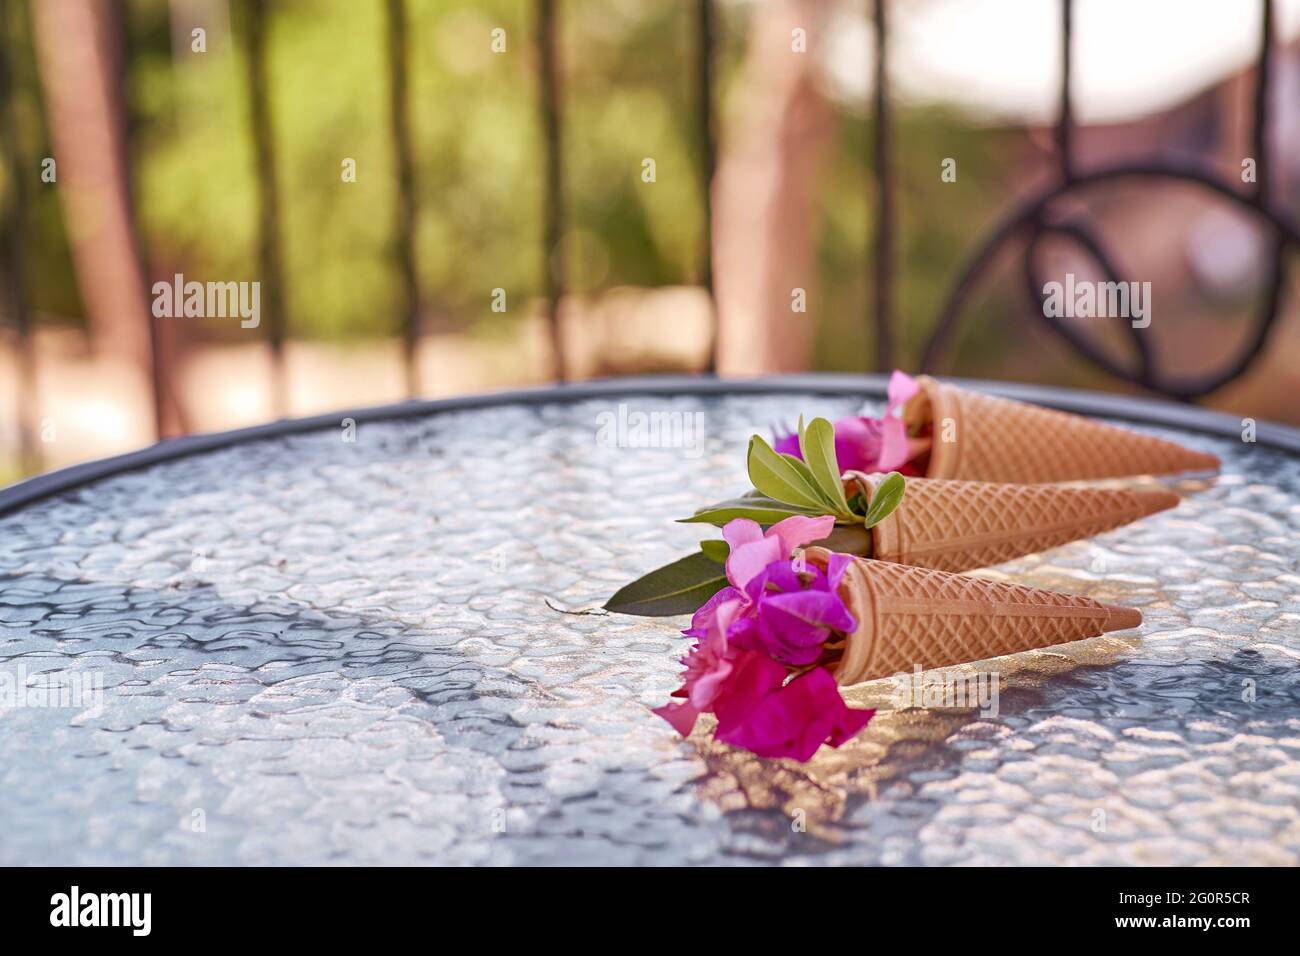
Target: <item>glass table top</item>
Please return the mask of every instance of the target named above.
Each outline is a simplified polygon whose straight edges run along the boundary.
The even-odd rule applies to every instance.
[[[880,708],[869,728],[842,750],[822,749],[808,764],[765,760],[711,741],[705,721],[686,742],[650,712],[678,685],[683,620],[624,617],[595,610],[620,584],[692,549],[710,531],[671,520],[746,489],[742,455],[749,433],[817,414],[836,417],[878,404],[815,394],[628,395],[492,406],[355,425],[277,436],[151,465],[61,493],[0,518],[0,674],[10,674],[11,705],[0,711],[0,864],[648,864],[1296,864],[1300,855],[1300,467],[1285,451],[1156,426],[1146,430],[1222,456],[1221,477],[1164,481],[1184,497],[1180,507],[1095,538],[976,573],[1140,607],[1142,629],[957,669],[999,675],[997,711],[962,706],[898,708],[890,680],[846,689],[850,705]],[[669,412],[702,428],[659,447],[638,447],[631,415]],[[13,684],[91,689],[73,702]]]

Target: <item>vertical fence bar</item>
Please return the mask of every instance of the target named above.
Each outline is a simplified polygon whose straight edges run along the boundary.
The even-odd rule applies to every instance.
[[[1260,42],[1254,98],[1254,123],[1252,131],[1253,152],[1255,159],[1255,177],[1254,192],[1256,203],[1267,204],[1269,189],[1268,173],[1269,169],[1269,100],[1272,72],[1272,0],[1263,0]]]
[[[878,205],[874,245],[875,287],[875,368],[886,372],[893,367],[892,313],[891,283],[893,267],[892,254],[892,236],[894,217],[893,186],[889,160],[890,136],[887,78],[887,23],[886,0],[874,0],[876,69],[875,74],[875,128],[873,156],[878,193]]]
[[[1073,178],[1073,157],[1072,152],[1073,130],[1072,99],[1072,0],[1062,0],[1062,21],[1061,48],[1062,68],[1060,94],[1059,115],[1055,133],[1060,167],[1063,179],[1068,182]]]
[[[540,66],[539,87],[539,101],[545,147],[545,181],[543,235],[544,286],[548,305],[548,319],[553,359],[553,376],[559,383],[567,380],[568,372],[560,323],[560,305],[565,289],[566,271],[563,244],[563,176],[560,110],[560,85],[557,47],[558,17],[556,0],[537,0],[537,42]]]
[[[20,467],[24,475],[39,471],[42,463],[36,432],[34,409],[36,390],[35,356],[30,314],[28,310],[24,283],[23,230],[26,219],[26,177],[31,173],[24,169],[17,137],[15,75],[8,58],[12,29],[9,0],[0,0],[0,144],[8,180],[8,197],[5,221],[5,259],[8,276],[9,308],[16,331],[17,363],[16,401]]]
[[[1269,128],[1271,111],[1269,102],[1273,73],[1273,5],[1271,0],[1263,0],[1261,12],[1262,18],[1253,108],[1252,148],[1255,159],[1255,180],[1252,200],[1260,207],[1270,206],[1271,173]],[[1266,291],[1260,320],[1256,330],[1253,347],[1241,364],[1243,372],[1253,355],[1263,351],[1269,333],[1282,311],[1282,299],[1289,284],[1288,278],[1287,239],[1280,231],[1273,229],[1272,247],[1267,256]]]
[[[271,389],[273,414],[282,418],[287,412],[287,403],[283,349],[286,323],[279,239],[279,203],[270,105],[268,100],[266,60],[267,0],[245,0],[247,45],[246,64],[251,126],[258,191],[258,260],[272,362],[272,378]]]
[[[387,0],[388,56],[390,68],[390,128],[396,162],[397,192],[395,203],[399,260],[404,295],[402,323],[406,388],[408,397],[415,397],[420,391],[418,359],[420,303],[415,245],[415,191],[408,109],[408,59],[406,42],[407,22],[407,0]]]
[[[717,152],[716,114],[714,97],[715,85],[716,13],[713,0],[697,0],[697,69],[696,73],[702,186],[703,196],[703,237],[699,268],[700,280],[709,296],[709,344],[706,362],[706,372],[716,373],[719,322],[714,291],[712,245],[712,195],[711,188],[715,173]]]

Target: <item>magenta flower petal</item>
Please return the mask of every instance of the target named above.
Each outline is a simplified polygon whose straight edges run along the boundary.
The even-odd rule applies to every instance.
[[[792,515],[771,526],[765,533],[765,537],[775,537],[780,541],[781,552],[778,558],[789,558],[795,549],[828,536],[834,528],[835,518],[829,515],[814,518],[798,515]]]
[[[735,587],[742,589],[769,564],[782,558],[780,541],[774,537],[767,537],[754,542],[732,547],[726,562],[727,577]]]
[[[726,564],[727,576],[733,587],[742,589],[766,564],[783,556],[779,552],[779,541],[765,537],[761,526],[755,521],[745,518],[736,518],[723,526],[722,533],[730,548]]]
[[[817,643],[804,646],[783,642],[780,638],[780,632],[774,629],[768,614],[766,621],[761,617],[751,632],[752,637],[748,639],[747,644],[751,642],[755,645],[754,649],[773,658],[783,664],[795,667],[801,667],[816,663],[821,653],[821,644],[829,635],[829,631],[809,629],[806,633]]]
[[[818,711],[818,686],[808,680],[806,675],[763,697],[752,709],[745,720],[724,730],[720,724],[716,737],[725,742],[745,748],[762,757],[809,760],[834,727],[837,714]]]
[[[735,600],[721,603],[715,608],[712,619],[708,622],[708,632],[682,660],[686,670],[683,687],[672,696],[686,696],[693,707],[700,711],[706,710],[719,693],[734,667],[733,656],[729,651],[727,632],[741,607],[741,601]]]
[[[850,416],[834,421],[835,451],[840,472],[852,470],[867,472],[898,470],[924,450],[907,439],[905,428],[897,414],[905,404],[919,393],[920,387],[915,379],[898,370],[894,370],[888,383],[885,415],[878,419],[864,416]],[[797,433],[778,434],[774,433],[773,449],[802,459]]]
[[[726,742],[749,749],[761,757],[785,757],[807,761],[825,741],[839,747],[856,733],[871,719],[872,711],[852,711],[846,706],[830,673],[821,667],[794,680],[778,690],[764,696],[751,710],[746,720],[724,730],[720,722],[716,737]]]
[[[666,720],[682,737],[688,737],[693,729],[700,712],[689,702],[683,703],[670,703],[651,711]]]
[[[920,392],[919,386],[915,379],[896,369],[892,374],[887,389],[887,411],[881,422],[881,439],[878,459],[875,470],[880,471],[897,470],[907,464],[918,451],[907,434],[906,427],[899,416],[895,414],[912,398]]]
[[[769,608],[782,615],[782,621],[790,627],[790,634],[787,639],[796,643],[808,643],[799,633],[797,624],[825,629],[829,628],[849,633],[856,628],[856,622],[839,596],[834,592],[818,590],[807,590],[773,595],[762,602],[760,612]]]
[[[746,599],[743,592],[733,587],[728,586],[721,589],[700,607],[693,615],[690,627],[682,632],[685,636],[699,638],[706,637],[718,606],[730,601],[742,601]]]
[[[901,420],[893,417],[888,417],[881,423],[881,443],[879,456],[873,471],[891,471],[896,470],[909,461],[914,453],[905,426]]]
[[[693,684],[688,697],[690,703],[701,710],[709,706],[717,697],[724,683],[734,669],[731,662],[722,659],[717,665],[701,675]]]
[[[862,729],[866,727],[876,712],[875,709],[858,709],[845,706],[843,711],[827,739],[827,743],[834,747],[839,747],[858,734]]]
[[[761,525],[751,519],[745,518],[735,518],[722,527],[722,535],[731,548],[762,540],[764,535]]]
[[[820,668],[810,672],[799,679],[808,682],[805,691],[812,699],[819,713],[828,717],[829,729],[824,740],[832,746],[838,747],[847,742],[866,726],[874,715],[875,709],[850,709],[843,700],[833,676],[827,669]]]
[[[783,559],[772,563],[765,567],[760,575],[755,577],[746,588],[746,592],[751,601],[756,601],[765,593],[776,591],[791,591],[803,589],[803,580],[792,566],[792,561]],[[815,575],[819,572],[814,568],[811,573]]]
[[[737,647],[762,652],[790,666],[803,666],[815,662],[820,655],[821,646],[830,636],[830,630],[850,632],[856,628],[856,623],[831,581],[822,570],[814,566],[801,574],[794,570],[791,561],[784,560],[771,563],[746,584],[747,603],[728,632],[729,641]],[[851,558],[833,553],[829,564],[838,576]]]
[[[920,389],[918,382],[912,377],[896,369],[892,373],[887,386],[887,410],[892,413],[896,409],[900,408],[919,393]]]
[[[879,421],[871,418],[854,416],[838,419],[834,424],[835,446],[838,467],[841,473],[851,470],[869,471],[873,469],[880,452],[881,438]]]
[[[855,559],[853,555],[837,552],[831,552],[828,557],[826,570],[827,586],[829,590],[836,591],[845,572]]]
[[[853,630],[854,620],[835,593],[809,590],[775,595],[766,598],[759,604],[756,630],[747,632],[746,641],[758,644],[756,648],[783,663],[793,666],[803,666],[817,662],[821,654],[823,644],[830,636],[831,630]]]
[[[707,708],[719,694],[724,683],[734,669],[734,664],[728,654],[727,632],[740,608],[740,601],[729,601],[718,605],[706,639],[698,648],[698,653],[687,659],[688,674],[686,687],[690,703],[701,710]]]
[[[762,645],[758,635],[758,619],[752,615],[746,615],[737,620],[728,631],[728,642],[731,647],[747,651],[762,651]]]
[[[786,667],[761,653],[745,651],[737,658],[732,676],[714,702],[713,711],[718,721],[718,730],[714,735],[722,740],[724,734],[743,725],[754,711],[769,694],[781,687],[787,675]]]
[[[784,434],[777,434],[774,430],[772,446],[773,450],[780,454],[787,454],[802,460],[802,453],[797,432],[788,432]]]

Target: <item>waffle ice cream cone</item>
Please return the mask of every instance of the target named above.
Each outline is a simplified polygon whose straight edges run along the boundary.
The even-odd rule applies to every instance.
[[[839,590],[858,626],[847,639],[841,660],[832,668],[841,686],[911,672],[917,664],[923,669],[943,667],[1056,645],[1138,626],[1143,619],[1139,610],[1104,604],[1085,597],[870,559],[856,559],[844,574]],[[810,548],[804,553],[810,562],[824,568],[829,552],[819,548]]]
[[[925,376],[916,378],[921,390],[906,406],[902,415],[909,426],[930,424],[933,435],[926,477],[996,482],[1030,483],[1092,479],[1132,475],[1217,470],[1221,464],[1215,455],[1191,450],[1155,437],[1093,421],[1088,418],[963,389]]]
[[[1120,490],[1068,487],[1049,484],[1030,485],[919,478],[910,478],[901,504],[891,515],[871,529],[871,553],[876,559],[952,572],[988,566],[1109,530],[1179,504],[1179,496],[1166,490]],[[847,495],[862,489],[868,498],[885,476],[851,471],[844,476]]]

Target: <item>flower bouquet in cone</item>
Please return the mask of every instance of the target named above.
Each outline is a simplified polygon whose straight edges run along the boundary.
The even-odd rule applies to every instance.
[[[1142,615],[1136,610],[1103,604],[1085,597],[846,555],[817,548],[768,561],[795,541],[822,532],[815,519],[787,519],[766,535],[740,518],[731,530],[738,543],[726,562],[730,584],[696,614],[686,634],[698,641],[683,660],[686,675],[674,701],[654,711],[686,737],[702,713],[712,713],[717,719],[716,738],[766,757],[810,758],[823,743],[839,747],[867,725],[875,711],[847,707],[837,686],[889,676],[917,665],[928,669],[1051,646],[1140,625]]]
[[[778,451],[757,434],[750,439],[747,466],[753,489],[742,496],[706,506],[681,522],[725,527],[740,518],[768,528],[790,517],[832,517],[824,538],[815,542],[838,552],[949,571],[963,571],[999,563],[1113,529],[1178,504],[1178,497],[1169,491],[1082,488],[1047,485],[1022,485],[912,477],[841,469],[844,460],[862,463],[841,445],[834,427],[826,419],[815,419],[805,427],[802,422],[796,435],[798,455]],[[692,613],[728,583],[723,567],[733,542],[724,529],[723,540],[702,540],[699,551],[654,571],[620,589],[606,604],[608,610],[652,616]]]
[[[777,450],[755,435],[748,446],[748,470],[754,489],[743,496],[706,507],[684,521],[721,526],[722,540],[703,540],[700,551],[653,572],[619,590],[605,605],[611,611],[646,615],[694,614],[686,634],[697,642],[683,659],[686,675],[674,701],[655,711],[686,736],[702,712],[717,717],[716,738],[766,756],[808,759],[823,742],[839,747],[867,724],[873,712],[847,708],[837,686],[881,677],[913,665],[942,666],[1077,640],[1140,624],[1140,614],[1080,597],[961,576],[952,572],[1000,561],[1104,531],[1176,504],[1178,497],[1166,492],[1112,491],[935,479],[844,469],[840,435],[828,420],[815,419],[795,433],[798,455]],[[916,436],[904,436],[903,448],[915,447]]]
[[[972,391],[925,376],[914,378],[896,370],[888,381],[886,414],[879,419],[854,415],[834,422],[835,443],[843,468],[869,472],[898,471],[905,475],[990,482],[1027,483],[1085,480],[1136,475],[1218,470],[1218,457],[1138,432],[1097,422],[1084,417]],[[795,434],[776,436],[776,450],[797,456],[799,452]]]

